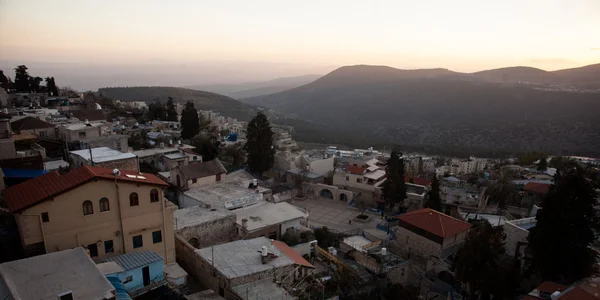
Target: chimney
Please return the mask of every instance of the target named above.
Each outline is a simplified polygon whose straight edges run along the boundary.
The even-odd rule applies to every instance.
[[[268,255],[268,251],[267,246],[262,246],[261,253],[261,260],[262,264],[266,264],[267,262]]]

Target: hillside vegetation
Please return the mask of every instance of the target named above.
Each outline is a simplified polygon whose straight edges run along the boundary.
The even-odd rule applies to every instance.
[[[255,106],[249,105],[223,95],[208,92],[176,87],[112,87],[108,88],[102,88],[98,91],[104,95],[116,100],[127,101],[138,101],[151,102],[157,99],[163,102],[167,101],[168,97],[173,97],[176,103],[184,103],[190,100],[194,102],[196,109],[203,110],[211,110],[223,113],[225,115],[247,121],[256,115],[257,109]]]
[[[590,93],[540,90],[527,86],[490,82],[490,72],[484,73],[464,74],[442,69],[420,70],[401,70],[380,66],[351,66],[338,69],[310,84],[271,95],[242,99],[246,103],[267,107],[311,122],[331,131],[352,133],[357,137],[386,143],[440,148],[482,149],[489,152],[541,150],[555,153],[593,155],[600,155],[600,119],[597,114],[600,109],[600,93]],[[540,77],[540,72],[528,69],[524,72],[518,68],[514,70]]]

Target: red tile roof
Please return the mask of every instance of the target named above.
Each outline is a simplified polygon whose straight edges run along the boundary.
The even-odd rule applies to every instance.
[[[577,286],[576,286],[571,289],[567,290],[556,299],[560,300],[596,300],[600,299],[587,291]]]
[[[353,166],[351,165],[347,167],[347,171],[352,174],[357,175],[363,175],[366,169],[362,167],[357,166]]]
[[[93,179],[101,179],[114,180],[113,169],[84,166],[73,170],[61,176],[57,171],[50,172],[6,189],[3,192],[6,204],[11,212],[17,212],[32,206],[75,188]],[[132,171],[121,170],[118,180],[145,184],[165,186],[169,185],[153,174],[142,174]],[[138,178],[139,175],[146,179]]]
[[[432,181],[428,179],[424,178],[415,177],[405,176],[405,181],[406,183],[410,183],[411,179],[413,180],[414,184],[426,186],[431,185]]]
[[[396,217],[402,221],[411,225],[422,229],[441,238],[452,236],[460,232],[467,230],[471,227],[471,224],[431,209],[430,208],[426,208],[407,213]]]
[[[542,194],[547,194],[551,186],[550,184],[540,183],[530,182],[526,184],[524,188],[525,191],[530,191]]]
[[[44,121],[34,117],[27,116],[27,117],[18,120],[14,122],[11,122],[11,127],[13,131],[13,132],[17,133],[21,131],[22,130],[41,129],[48,128],[53,128],[56,126],[55,125]]]
[[[567,287],[567,286],[559,284],[549,281],[545,281],[536,288],[538,290],[541,292],[548,293],[550,294],[557,291],[564,291]]]
[[[279,241],[273,240],[272,244],[276,247],[288,257],[296,263],[296,264],[311,268],[315,267],[311,264],[305,259],[297,252],[287,245],[286,243]]]

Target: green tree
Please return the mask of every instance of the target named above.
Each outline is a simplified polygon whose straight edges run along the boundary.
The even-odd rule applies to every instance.
[[[132,148],[137,151],[137,150],[146,149],[152,148],[150,144],[147,136],[147,132],[146,130],[142,130],[142,131],[135,133],[133,133],[129,136],[128,141],[128,146]]]
[[[538,163],[537,166],[537,170],[540,171],[546,171],[548,166],[547,163],[547,158],[545,157],[541,157],[543,158],[540,158]]]
[[[194,137],[190,140],[190,144],[195,147],[195,152],[202,155],[203,161],[210,161],[218,157],[219,153],[219,146],[220,142],[213,136],[210,136],[206,134],[199,134]]]
[[[150,104],[148,112],[148,118],[151,120],[155,120],[166,121],[167,119],[167,111],[164,104],[162,104],[157,98],[154,103]]]
[[[273,134],[268,120],[266,116],[260,112],[247,124],[247,141],[244,148],[248,154],[247,157],[247,164],[251,171],[261,175],[266,171],[272,168],[274,164],[274,160],[275,150],[273,144]]]
[[[3,71],[1,69],[0,71],[0,87],[2,87],[6,89],[6,85],[8,84],[9,80],[5,75]]]
[[[15,88],[17,92],[29,93],[31,91],[29,78],[28,69],[25,65],[19,65],[18,67],[14,69],[15,71],[15,75],[14,88]]]
[[[59,94],[58,88],[56,85],[54,77],[46,77],[45,79],[47,92],[49,96],[58,96]]]
[[[43,80],[41,77],[37,77],[37,76],[35,77],[29,77],[29,85],[30,91],[35,93],[42,92],[42,88],[41,83]]]
[[[428,192],[428,196],[427,205],[428,207],[437,211],[442,212],[442,206],[440,194],[440,185],[437,176],[434,176],[431,186],[431,190]]]
[[[483,296],[488,297],[499,289],[499,281],[501,266],[501,259],[504,252],[504,241],[506,237],[501,226],[493,227],[485,220],[481,225],[471,230],[464,243],[456,253],[452,268],[455,272],[455,277],[458,281],[467,285],[470,297],[468,299],[478,299],[477,296]]]
[[[242,167],[245,163],[246,153],[244,149],[244,145],[240,143],[237,143],[232,145],[225,147],[220,153],[224,161],[228,161],[234,166],[238,167]]]
[[[199,134],[200,132],[200,120],[196,109],[192,101],[188,101],[185,106],[186,107],[182,110],[181,117],[181,129],[182,127],[181,136],[184,139],[189,139]]]
[[[515,205],[519,198],[519,192],[517,187],[510,179],[510,177],[507,172],[506,174],[503,174],[501,179],[497,181],[490,184],[486,189],[484,195],[486,197],[488,197],[488,203],[498,203],[498,208],[505,209],[507,205]]]
[[[177,122],[178,120],[178,116],[175,104],[172,97],[168,97],[168,100],[166,104],[166,120],[169,121]]]
[[[392,208],[399,204],[402,204],[407,197],[406,193],[407,193],[404,177],[404,162],[402,158],[402,153],[397,149],[393,149],[386,163],[386,180],[383,185],[382,192],[382,196],[388,206]]]
[[[531,229],[528,237],[530,254],[530,267],[540,272],[544,280],[550,280],[569,283],[587,276],[593,272],[596,253],[588,247],[597,239],[600,229],[600,218],[598,210],[593,207],[598,205],[597,195],[591,182],[585,175],[585,171],[579,167],[574,167],[564,172],[557,172],[554,179],[554,183],[549,192],[542,200],[542,208],[538,210],[536,218],[537,222],[536,226]]]

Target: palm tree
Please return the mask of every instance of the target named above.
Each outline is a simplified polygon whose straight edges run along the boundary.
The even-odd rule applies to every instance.
[[[490,184],[486,189],[484,196],[488,198],[488,203],[498,203],[498,209],[505,209],[507,205],[513,204],[517,204],[519,195],[517,185],[511,182],[509,174],[505,173],[500,180]]]

